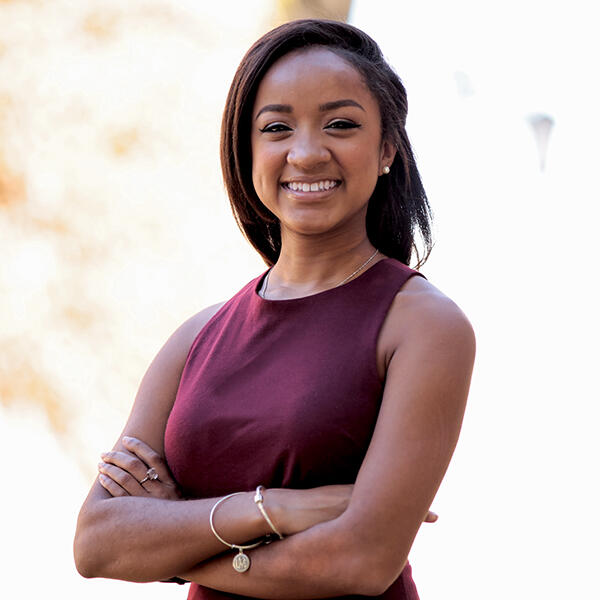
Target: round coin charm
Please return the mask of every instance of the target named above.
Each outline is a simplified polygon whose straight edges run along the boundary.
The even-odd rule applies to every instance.
[[[235,556],[232,563],[234,568],[237,572],[242,573],[248,570],[250,566],[250,561],[249,557],[240,550],[239,554]]]

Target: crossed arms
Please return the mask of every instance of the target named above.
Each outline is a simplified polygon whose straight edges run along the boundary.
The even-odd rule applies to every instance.
[[[472,328],[460,310],[423,278],[411,278],[396,297],[382,328],[377,351],[385,357],[386,373],[384,393],[376,427],[354,487],[334,486],[338,490],[267,490],[264,506],[287,538],[251,551],[252,567],[242,575],[231,568],[231,556],[209,530],[208,515],[217,499],[183,500],[169,497],[162,487],[163,497],[155,497],[144,488],[136,496],[107,475],[106,487],[97,479],[81,510],[75,541],[75,557],[78,570],[86,577],[106,577],[136,581],[154,581],[179,576],[217,590],[260,598],[320,598],[349,594],[380,595],[401,573],[415,536],[426,515],[444,475],[458,439],[473,366],[475,345]],[[181,326],[160,351],[145,375],[123,434],[141,440],[162,458],[165,424],[174,400],[183,365],[193,339],[219,307],[210,307]],[[217,526],[223,538],[239,544],[266,534],[270,530],[255,507],[250,493],[229,499],[219,507]],[[146,465],[120,438],[113,450]],[[108,479],[124,491],[110,490]]]

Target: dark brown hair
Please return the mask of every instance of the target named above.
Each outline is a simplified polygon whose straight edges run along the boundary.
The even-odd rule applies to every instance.
[[[341,56],[358,70],[379,105],[382,122],[382,139],[392,143],[397,151],[390,173],[379,178],[369,202],[366,219],[367,234],[372,244],[384,254],[409,264],[414,249],[417,255],[418,266],[424,263],[432,249],[431,228],[431,212],[405,129],[407,110],[406,92],[401,80],[385,60],[376,42],[362,31],[350,25],[338,21],[306,19],[285,23],[262,36],[249,50],[241,61],[230,88],[223,116],[221,135],[221,161],[224,180],[234,215],[242,232],[269,265],[276,263],[281,249],[280,227],[277,217],[263,205],[256,193],[252,182],[251,145],[250,139],[252,110],[259,85],[266,72],[278,59],[292,51],[317,46],[322,46]],[[419,258],[415,240],[415,234],[420,234],[424,249],[423,257]]]

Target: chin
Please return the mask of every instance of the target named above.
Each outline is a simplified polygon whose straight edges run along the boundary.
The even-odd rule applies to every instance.
[[[284,228],[290,232],[298,235],[313,236],[324,235],[338,230],[343,227],[343,223],[338,221],[320,219],[318,220],[312,220],[302,219],[304,220],[290,221],[284,224]]]
[[[285,227],[287,230],[295,234],[308,236],[313,235],[319,235],[327,233],[330,229],[321,223],[317,224],[308,224],[304,223],[302,224],[294,224]]]

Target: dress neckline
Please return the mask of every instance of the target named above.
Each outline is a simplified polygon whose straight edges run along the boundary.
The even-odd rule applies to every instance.
[[[384,257],[358,275],[346,283],[309,295],[286,299],[272,299],[264,298],[258,293],[262,287],[264,279],[273,267],[266,270],[262,275],[258,277],[257,281],[253,288],[253,294],[256,299],[261,302],[272,305],[281,304],[297,303],[314,299],[328,295],[340,290],[344,290],[351,286],[356,282],[361,281],[374,271],[380,264],[394,259],[390,257]]]

